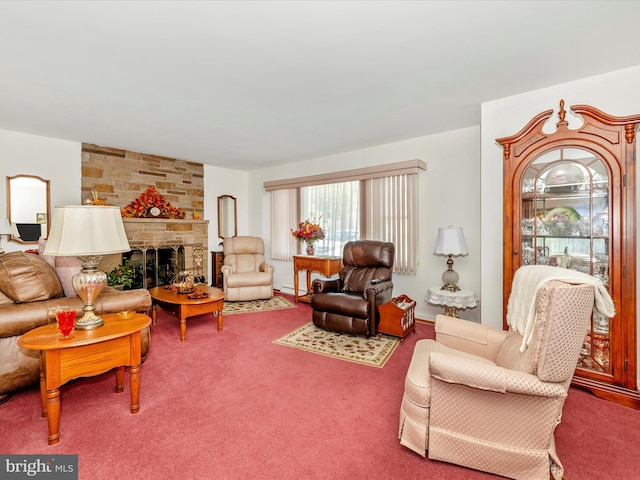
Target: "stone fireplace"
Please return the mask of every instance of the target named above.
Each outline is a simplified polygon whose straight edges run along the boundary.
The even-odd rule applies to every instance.
[[[191,271],[195,276],[202,276],[207,282],[208,220],[200,220],[204,212],[204,168],[202,164],[171,158],[129,151],[91,144],[82,144],[82,202],[97,196],[107,204],[125,207],[149,187],[154,187],[172,206],[183,209],[187,219],[151,218],[123,218],[125,229],[132,251],[123,255],[112,255],[102,258],[101,269],[107,273],[127,259],[133,264],[140,264],[146,276],[144,283],[146,287],[153,286],[169,275],[175,276],[177,272],[167,272],[167,269]],[[149,272],[147,267],[150,262],[156,271]]]

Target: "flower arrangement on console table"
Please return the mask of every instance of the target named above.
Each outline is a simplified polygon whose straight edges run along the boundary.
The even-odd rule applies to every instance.
[[[311,256],[314,255],[314,241],[325,239],[325,234],[320,225],[314,220],[307,219],[304,221],[299,223],[297,230],[292,230],[292,236],[300,241],[306,243],[306,253]]]
[[[146,191],[141,194],[137,199],[121,209],[122,216],[126,218],[162,218],[185,219],[185,213],[183,209],[172,206],[154,187],[149,187]]]

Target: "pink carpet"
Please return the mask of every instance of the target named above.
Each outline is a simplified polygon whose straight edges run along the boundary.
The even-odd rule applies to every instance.
[[[48,446],[46,419],[40,417],[39,396],[37,386],[15,394],[10,401],[0,407],[0,453],[42,454],[79,453],[79,478],[87,480],[120,478],[187,479],[486,479],[496,476],[422,458],[397,443],[398,414],[405,375],[416,339],[433,337],[433,327],[418,323],[418,335],[409,335],[382,369],[347,362],[271,343],[311,319],[310,306],[300,303],[296,309],[226,316],[222,333],[216,331],[216,323],[209,315],[188,320],[187,342],[180,343],[178,320],[159,312],[157,325],[152,327],[151,351],[141,371],[141,412],[135,416],[129,413],[128,373],[123,394],[114,394],[114,374],[78,380],[62,387],[61,441],[58,445]],[[563,422],[557,429],[557,448],[569,479],[640,478],[640,412],[598,399],[584,391],[572,388],[564,410]]]

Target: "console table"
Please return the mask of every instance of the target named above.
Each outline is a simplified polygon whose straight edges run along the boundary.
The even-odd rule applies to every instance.
[[[322,274],[327,278],[339,273],[342,267],[342,258],[338,256],[299,256],[293,255],[294,273],[294,299],[296,303],[300,301],[310,303],[311,299],[311,272],[317,272]],[[307,293],[303,296],[299,296],[299,277],[298,273],[305,269],[307,273]]]

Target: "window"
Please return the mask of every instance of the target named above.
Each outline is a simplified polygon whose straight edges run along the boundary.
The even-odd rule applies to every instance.
[[[423,161],[415,160],[400,163],[317,176],[271,182],[265,182],[265,188],[271,192],[271,241],[272,259],[290,260],[292,255],[302,251],[290,231],[306,218],[318,220],[325,232],[326,238],[316,244],[316,254],[341,256],[344,245],[347,241],[360,238],[393,242],[395,246],[394,273],[415,274],[417,263],[417,220],[418,216],[417,195],[417,169],[427,169]]]
[[[326,255],[341,256],[344,245],[347,241],[360,238],[359,229],[360,218],[359,213],[359,181],[353,181],[305,187],[301,187],[301,219],[315,219],[321,226],[325,233],[325,239],[316,243],[315,248],[317,255]]]

